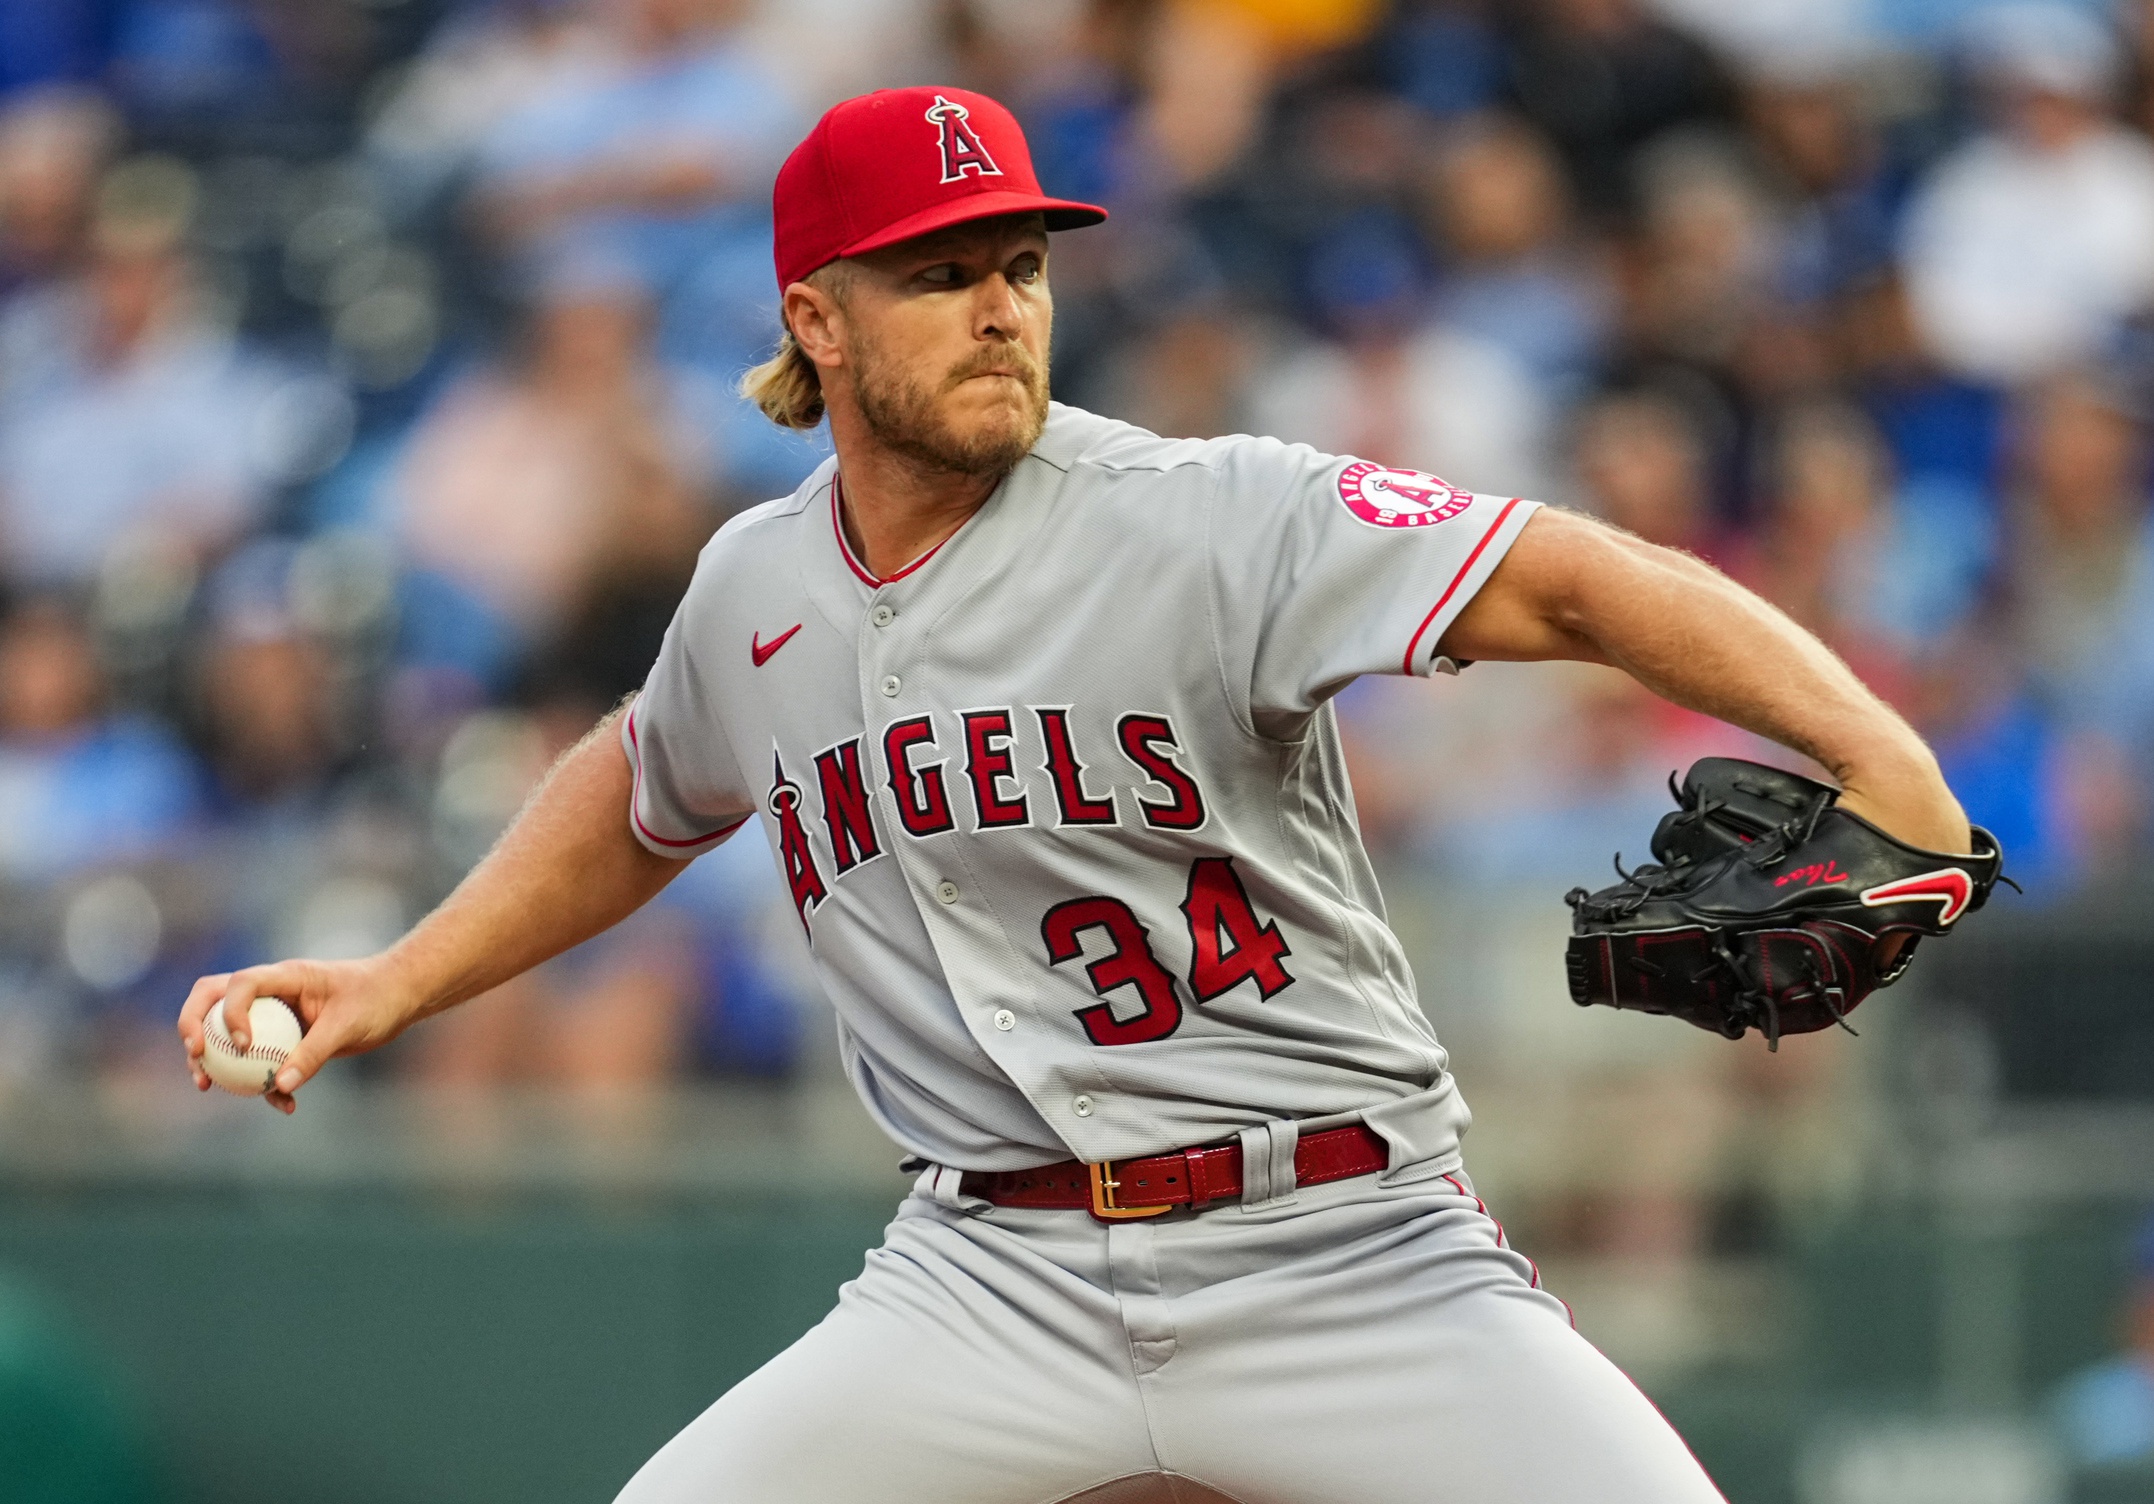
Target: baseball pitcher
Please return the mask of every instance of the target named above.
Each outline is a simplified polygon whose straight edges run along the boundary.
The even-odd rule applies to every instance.
[[[1013,117],[978,93],[932,88],[882,91],[835,106],[785,164],[775,187],[775,257],[786,337],[743,388],[781,425],[829,423],[836,453],[790,495],[734,517],[709,543],[643,691],[563,758],[492,854],[403,941],[366,961],[289,961],[201,979],[178,1020],[197,1078],[207,1009],[243,1044],[253,997],[289,999],[308,1028],[270,1097],[284,1112],[327,1060],[370,1049],[605,929],[752,822],[771,846],[838,1019],[846,1072],[918,1180],[828,1318],[691,1424],[628,1483],[622,1504],[1023,1504],[1233,1500],[1248,1504],[1700,1504],[1720,1497],[1672,1429],[1573,1325],[1473,1192],[1459,1149],[1469,1115],[1425,1018],[1360,842],[1331,699],[1359,675],[1448,673],[1473,660],[1577,659],[1620,667],[1659,694],[1802,751],[1837,777],[1787,822],[1670,850],[1667,880],[1740,863],[1767,895],[1831,891],[1858,919],[1875,911],[1873,985],[1922,924],[1855,898],[1805,843],[1854,829],[1934,872],[1986,880],[1973,834],[1923,742],[1815,639],[1707,566],[1571,514],[1261,437],[1178,442],[1049,401],[1050,234],[1099,222],[1103,210],[1042,195]],[[1717,937],[1694,946],[1741,1020],[1787,981]],[[1700,797],[1681,817],[1709,834],[1727,801]],[[1909,901],[1918,919],[1949,918],[1932,881]],[[1775,888],[1775,861],[1816,876]]]

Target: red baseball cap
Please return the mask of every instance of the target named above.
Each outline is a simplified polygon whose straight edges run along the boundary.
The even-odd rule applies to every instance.
[[[1042,195],[1021,128],[1005,106],[981,94],[948,86],[879,90],[834,105],[780,168],[773,193],[775,261],[780,290],[832,261],[971,220],[1012,213],[1043,212],[1050,231],[1097,224],[1108,217],[1104,208]]]

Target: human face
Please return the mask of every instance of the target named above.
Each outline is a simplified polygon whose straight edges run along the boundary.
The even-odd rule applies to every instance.
[[[1046,420],[1052,304],[1046,277],[1047,236],[1038,214],[973,222],[866,254],[851,265],[833,326],[859,422],[874,442],[932,473],[996,477],[1012,469],[1037,441]]]

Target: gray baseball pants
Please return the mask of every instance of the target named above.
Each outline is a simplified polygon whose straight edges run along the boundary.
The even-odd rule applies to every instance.
[[[1540,1289],[1531,1261],[1511,1250],[1461,1173],[1385,1188],[1374,1176],[1299,1189],[1283,1200],[1104,1225],[1080,1211],[962,1210],[915,1191],[826,1320],[704,1412],[637,1472],[617,1504],[1195,1504],[1722,1504],[1721,1495],[1647,1398],[1572,1328],[1565,1305]]]

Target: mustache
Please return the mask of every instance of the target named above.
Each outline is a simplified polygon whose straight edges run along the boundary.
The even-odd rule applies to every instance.
[[[1026,346],[1013,341],[1002,346],[983,348],[954,368],[945,379],[945,390],[951,389],[974,377],[995,374],[1014,374],[1030,388],[1038,389],[1044,378],[1041,364]]]

